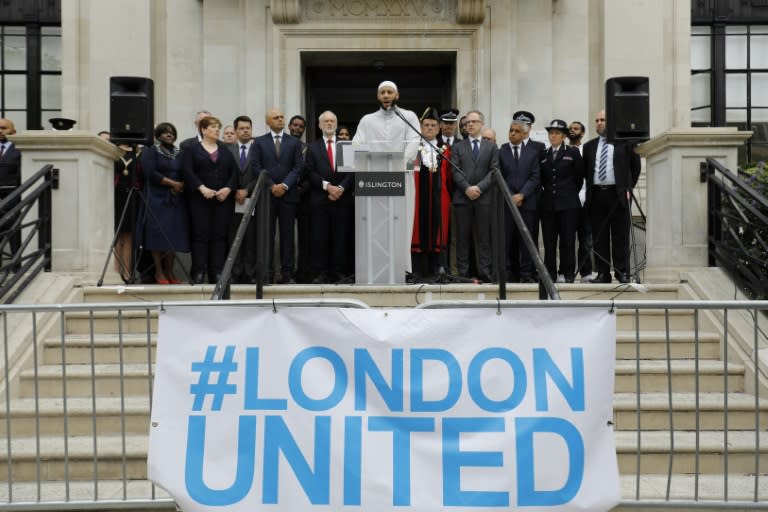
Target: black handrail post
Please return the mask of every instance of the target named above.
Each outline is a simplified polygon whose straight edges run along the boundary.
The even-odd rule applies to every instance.
[[[266,184],[267,171],[261,171],[265,178],[264,186],[261,187],[260,194],[258,201],[258,208],[255,213],[256,219],[257,234],[256,239],[256,274],[257,278],[256,295],[256,299],[263,299],[264,284],[268,275],[267,267],[269,260],[269,248],[268,237],[270,226],[270,210],[271,194],[269,188]]]
[[[39,224],[38,235],[38,249],[44,253],[44,270],[50,272],[52,269],[52,207],[53,167],[47,171],[44,177],[44,191],[41,196],[38,205],[38,220]]]
[[[492,216],[492,226],[494,234],[496,277],[498,281],[499,295],[500,300],[507,300],[506,287],[507,278],[506,273],[506,242],[505,229],[504,208],[501,189],[498,185],[494,185],[492,193],[492,210],[494,213]]]

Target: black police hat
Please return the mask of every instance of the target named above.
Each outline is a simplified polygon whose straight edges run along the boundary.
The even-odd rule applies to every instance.
[[[439,120],[445,122],[457,122],[458,120],[459,110],[455,108],[445,109],[440,111],[439,116]]]
[[[53,130],[61,131],[70,130],[73,128],[77,121],[71,119],[65,118],[50,118],[49,121],[52,124]]]
[[[555,119],[550,122],[550,124],[544,128],[548,131],[548,132],[552,130],[559,130],[567,134],[568,132],[568,127],[567,123],[563,120],[559,119]]]
[[[528,124],[532,124],[535,122],[535,118],[533,114],[527,111],[518,111],[513,114],[513,120],[515,121],[522,122]]]

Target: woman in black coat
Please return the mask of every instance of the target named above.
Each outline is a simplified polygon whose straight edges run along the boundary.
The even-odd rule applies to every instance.
[[[209,116],[201,120],[199,124],[202,140],[198,143],[191,144],[183,154],[183,171],[185,186],[188,195],[191,226],[192,273],[194,282],[201,283],[205,282],[207,272],[209,282],[216,282],[222,271],[228,249],[226,243],[227,235],[234,210],[234,191],[238,182],[238,166],[230,150],[219,139],[221,123],[217,117]]]
[[[546,127],[551,145],[542,155],[540,165],[540,173],[543,190],[540,201],[540,215],[544,245],[544,255],[545,265],[554,282],[558,273],[563,275],[566,282],[574,282],[576,268],[575,259],[575,241],[581,203],[578,195],[585,177],[584,164],[578,149],[566,146],[564,140],[568,132],[568,126],[563,120],[555,119]],[[557,253],[559,241],[560,267],[557,271]]]

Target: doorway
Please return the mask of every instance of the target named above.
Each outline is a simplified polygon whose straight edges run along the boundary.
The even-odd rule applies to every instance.
[[[419,118],[427,107],[448,108],[456,104],[456,52],[413,51],[403,52],[302,52],[302,67],[305,84],[305,109],[307,121],[306,141],[311,142],[320,136],[317,120],[320,113],[331,109],[337,116],[339,125],[347,126],[354,133],[361,117],[377,109],[376,88],[381,81],[390,80],[397,84],[400,94],[399,106],[414,111]]]

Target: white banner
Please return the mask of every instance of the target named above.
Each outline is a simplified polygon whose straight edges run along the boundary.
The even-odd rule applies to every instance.
[[[166,307],[160,319],[148,465],[150,478],[173,496],[185,512],[205,511],[306,510],[333,511],[405,509],[415,511],[501,509],[607,511],[620,501],[620,488],[612,425],[616,330],[615,316],[604,309],[503,309],[383,310],[313,308],[193,307]]]

